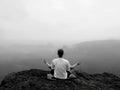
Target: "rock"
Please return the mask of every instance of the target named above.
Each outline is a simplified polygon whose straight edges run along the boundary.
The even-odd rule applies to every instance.
[[[29,69],[31,70],[27,70],[14,73],[9,74],[6,76],[5,77],[1,83],[0,88],[0,90],[120,90],[120,78],[117,76],[109,73],[97,74],[90,74],[83,72],[75,72],[76,77],[78,77],[75,79],[59,80],[49,80],[47,79],[47,75],[49,72],[50,71],[45,71],[37,69]]]

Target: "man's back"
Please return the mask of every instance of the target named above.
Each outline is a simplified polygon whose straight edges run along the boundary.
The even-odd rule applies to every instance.
[[[56,58],[58,59],[54,59],[52,62],[52,67],[54,70],[54,77],[62,79],[66,79],[67,77],[67,72],[65,72],[70,70],[70,65],[69,61],[63,58]]]

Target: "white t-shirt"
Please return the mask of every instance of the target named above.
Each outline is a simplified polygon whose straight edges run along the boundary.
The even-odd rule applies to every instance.
[[[51,64],[51,68],[54,69],[54,77],[62,79],[66,79],[67,77],[67,72],[65,71],[70,71],[70,66],[71,66],[68,60],[67,60],[63,58],[56,58],[58,59],[54,59]]]

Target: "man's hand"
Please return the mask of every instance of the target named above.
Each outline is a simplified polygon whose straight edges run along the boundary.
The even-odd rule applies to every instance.
[[[49,68],[51,69],[51,64],[49,64],[44,58],[43,61],[48,67]]]
[[[79,61],[78,60],[77,65],[80,65],[82,63]]]
[[[44,58],[43,60],[46,65],[47,63],[45,59]]]

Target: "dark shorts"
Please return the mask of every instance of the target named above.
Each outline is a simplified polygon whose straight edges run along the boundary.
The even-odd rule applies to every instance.
[[[53,68],[50,72],[53,76],[54,74],[54,70]],[[69,72],[71,71],[67,71],[68,76],[66,77],[69,77],[71,73]]]

